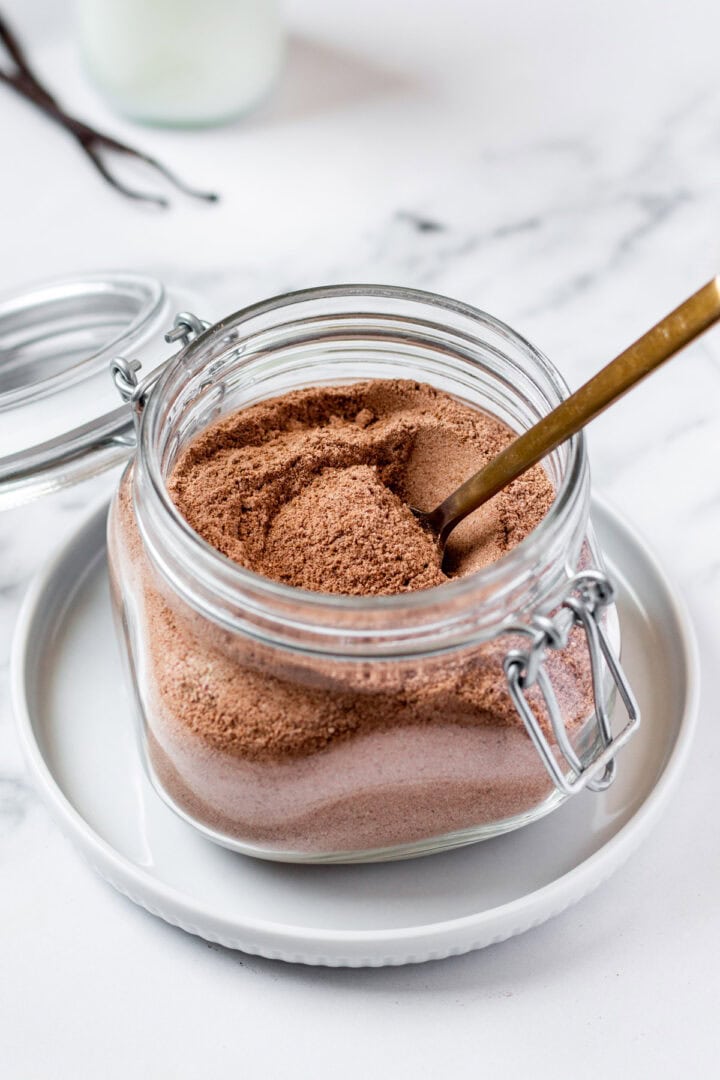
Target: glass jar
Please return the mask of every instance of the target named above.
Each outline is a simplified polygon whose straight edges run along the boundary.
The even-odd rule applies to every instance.
[[[166,126],[193,126],[225,122],[252,108],[268,93],[280,71],[284,50],[284,36],[278,0],[85,0],[76,0],[77,20],[83,61],[92,80],[116,110],[137,121]]]
[[[187,345],[164,371],[138,383],[135,366],[120,358],[115,367],[116,382],[136,411],[139,446],[111,508],[108,537],[113,598],[141,728],[141,750],[153,784],[164,800],[210,839],[247,854],[289,861],[367,861],[427,853],[494,836],[538,819],[584,787],[603,789],[613,780],[615,754],[638,724],[636,707],[613,652],[618,643],[612,592],[589,523],[589,477],[584,440],[578,436],[549,456],[545,464],[557,495],[546,517],[527,538],[495,564],[427,591],[383,597],[350,597],[308,592],[262,577],[227,559],[202,540],[182,518],[168,494],[167,480],[180,453],[199,432],[227,413],[294,389],[392,377],[428,382],[522,431],[559,403],[567,391],[557,371],[528,342],[491,316],[438,296],[401,289],[351,286],[313,290],[280,297],[231,315],[214,325],[179,321]],[[262,733],[281,724],[308,734],[302,753],[265,753]],[[613,735],[609,715],[616,686],[630,714],[623,731]],[[239,751],[232,732],[250,723],[258,735],[252,756]],[[517,709],[516,723],[498,722],[500,701]]]

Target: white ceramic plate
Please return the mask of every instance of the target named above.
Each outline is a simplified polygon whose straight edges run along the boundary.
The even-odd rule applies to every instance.
[[[684,764],[693,731],[699,678],[694,639],[684,608],[642,541],[606,506],[597,503],[592,517],[618,584],[624,663],[643,710],[642,728],[620,757],[617,782],[604,794],[583,793],[544,819],[516,832],[466,848],[407,862],[357,866],[292,866],[253,860],[215,846],[170,811],[149,787],[137,754],[131,706],[125,692],[111,616],[105,558],[105,507],[94,513],[40,575],[29,591],[18,623],[13,660],[13,690],[18,726],[32,772],[55,817],[100,875],[148,911],[210,941],[271,958],[337,966],[374,966],[422,961],[476,949],[520,933],[558,913],[587,894],[616,869],[646,835],[663,808]]]

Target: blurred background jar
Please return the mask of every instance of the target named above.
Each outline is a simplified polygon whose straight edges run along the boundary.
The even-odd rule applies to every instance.
[[[77,18],[83,60],[92,80],[115,109],[132,119],[153,125],[189,126],[219,123],[233,118],[252,108],[266,96],[280,72],[284,50],[284,37],[279,0],[76,0]]]

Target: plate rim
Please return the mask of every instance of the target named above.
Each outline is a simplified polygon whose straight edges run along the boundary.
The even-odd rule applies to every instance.
[[[310,927],[247,916],[235,922],[147,872],[102,838],[65,796],[48,765],[37,740],[25,690],[31,649],[30,631],[46,593],[58,571],[83,533],[91,531],[106,519],[109,503],[106,496],[92,506],[30,581],[14,627],[10,666],[11,703],[22,752],[36,787],[53,817],[98,874],[136,903],[166,921],[200,937],[228,947],[274,959],[330,966],[374,966],[413,963],[471,951],[519,934],[555,916],[591,892],[623,864],[654,826],[672,793],[687,761],[697,722],[700,691],[700,661],[696,633],[682,593],[642,534],[606,498],[593,495],[590,519],[599,512],[632,541],[663,585],[681,645],[681,657],[686,675],[686,691],[674,746],[655,785],[635,812],[597,851],[552,881],[511,901],[455,918],[412,926],[370,930]],[[403,944],[416,948],[413,953],[376,956],[359,951]],[[316,952],[322,945],[334,951],[326,955]],[[339,945],[350,951],[346,956],[335,952]],[[489,926],[498,932],[486,937]],[[475,930],[476,938],[467,937],[470,930]]]

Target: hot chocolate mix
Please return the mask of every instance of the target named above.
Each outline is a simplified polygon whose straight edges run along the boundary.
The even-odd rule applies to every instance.
[[[287,584],[322,592],[368,595],[388,594],[431,587],[446,581],[435,544],[410,511],[410,506],[429,509],[504,448],[513,436],[505,424],[428,385],[398,380],[378,380],[337,388],[315,388],[293,392],[234,414],[200,435],[180,458],[170,479],[169,492],[184,517],[205,540],[241,565]],[[495,560],[519,542],[541,521],[553,498],[553,489],[543,469],[536,465],[458,527],[447,548],[451,576],[470,573]]]
[[[126,482],[117,507],[116,580],[124,592],[133,576],[142,599],[134,614],[150,660],[143,699],[152,764],[162,784],[180,806],[206,824],[247,842],[291,850],[324,852],[388,846],[516,815],[541,801],[552,789],[506,690],[502,662],[509,645],[506,639],[428,662],[334,667],[332,662],[293,669],[285,657],[247,646],[169,601],[142,554]],[[341,387],[317,387],[289,393],[233,413],[197,436],[179,457],[167,486],[176,507],[202,538],[232,560],[257,573],[298,588],[347,595],[384,595],[430,588],[489,565],[523,540],[547,513],[554,493],[544,469],[536,466],[464,521],[451,536],[443,569],[433,540],[422,528],[408,507],[430,508],[506,446],[513,434],[499,421],[428,385],[398,380],[374,380]],[[549,668],[568,724],[576,727],[591,713],[591,687],[583,643],[575,640],[563,654],[549,657]]]

